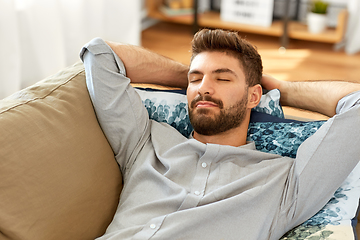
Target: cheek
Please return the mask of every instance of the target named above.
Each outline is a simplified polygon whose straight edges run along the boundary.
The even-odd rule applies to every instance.
[[[246,98],[248,97],[246,93],[247,92],[236,92],[232,93],[228,92],[223,99],[224,106],[232,106],[238,103],[238,102],[243,100],[246,94]]]
[[[198,92],[191,90],[193,89],[188,88],[187,91],[187,100],[189,104],[190,104],[192,100],[196,97],[197,93]]]

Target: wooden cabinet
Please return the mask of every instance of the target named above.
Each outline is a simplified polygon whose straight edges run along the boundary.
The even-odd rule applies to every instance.
[[[174,16],[170,17],[163,14],[159,9],[162,3],[162,0],[147,0],[147,8],[149,17],[163,21],[172,22],[191,25],[194,24],[194,18],[198,27],[204,27],[228,29],[236,30],[241,32],[245,32],[265,35],[283,37],[294,39],[322,42],[335,44],[341,42],[345,33],[348,14],[347,10],[342,10],[338,16],[337,28],[328,28],[323,32],[319,34],[313,34],[308,31],[306,25],[296,21],[292,21],[286,22],[286,28],[284,28],[284,21],[280,20],[275,20],[270,27],[263,27],[222,21],[218,12],[211,11],[199,14],[195,17],[191,15],[185,16]]]

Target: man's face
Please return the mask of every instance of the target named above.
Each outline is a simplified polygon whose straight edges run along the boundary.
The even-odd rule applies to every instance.
[[[244,119],[246,114],[248,98],[248,90],[244,74],[238,59],[222,52],[204,52],[197,55],[192,61],[188,75],[189,83],[187,91],[187,95],[189,106],[189,115],[191,123],[195,131],[200,134],[209,136],[218,134],[240,126]]]

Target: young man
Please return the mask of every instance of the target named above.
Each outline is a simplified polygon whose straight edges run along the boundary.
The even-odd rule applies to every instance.
[[[118,208],[113,220],[102,239],[265,239],[278,239],[289,230],[309,218],[322,208],[358,162],[360,151],[358,144],[360,131],[359,84],[340,82],[282,82],[270,77],[262,77],[261,59],[255,48],[234,33],[220,30],[203,30],[195,35],[193,42],[193,53],[190,68],[186,66],[138,47],[112,43],[97,39],[93,40],[82,49],[81,56],[85,66],[88,89],[100,124],[111,145],[123,176],[124,184]],[[256,151],[253,143],[247,143],[246,138],[251,109],[257,105],[261,96],[260,79],[264,87],[270,89],[277,88],[281,90],[283,104],[317,111],[333,117],[299,148],[297,158],[292,159]],[[152,83],[187,88],[190,119],[195,131],[190,139],[185,138],[170,126],[149,120],[147,111],[134,89],[130,86],[130,82]]]

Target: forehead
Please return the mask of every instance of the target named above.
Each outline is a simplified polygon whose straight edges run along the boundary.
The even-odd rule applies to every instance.
[[[200,70],[198,71],[207,70],[211,70],[227,68],[238,73],[242,73],[239,75],[243,75],[243,69],[239,59],[238,59],[232,55],[225,52],[213,51],[209,52],[204,52],[200,53],[194,57],[190,65],[190,72],[193,70]]]

